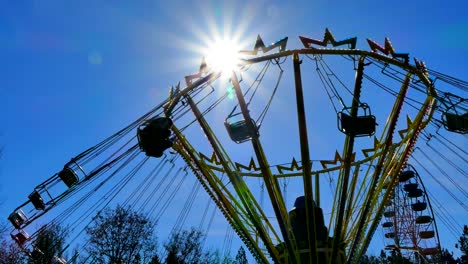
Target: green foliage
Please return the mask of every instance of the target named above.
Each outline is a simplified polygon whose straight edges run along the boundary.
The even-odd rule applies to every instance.
[[[154,234],[154,225],[146,215],[136,212],[129,208],[125,208],[118,206],[114,209],[108,209],[97,215],[94,219],[93,224],[86,229],[88,240],[87,252],[95,259],[95,263],[130,263],[134,264],[139,263],[148,263],[154,260],[156,253],[157,246]]]

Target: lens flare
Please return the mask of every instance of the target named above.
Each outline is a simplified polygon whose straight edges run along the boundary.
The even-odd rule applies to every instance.
[[[209,48],[208,46],[206,60],[208,67],[214,71],[220,71],[223,77],[229,77],[232,72],[238,70],[240,59],[239,52],[240,46],[235,40],[231,39],[224,38],[215,40]]]

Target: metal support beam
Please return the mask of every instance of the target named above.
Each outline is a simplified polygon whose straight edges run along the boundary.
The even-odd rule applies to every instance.
[[[234,171],[232,162],[228,158],[227,156],[223,154],[222,146],[217,143],[217,141],[208,124],[193,100],[188,94],[185,97],[193,112],[210,144],[211,144],[216,155],[219,159],[234,188],[247,212],[250,220],[255,227],[265,246],[271,254],[271,258],[277,263],[279,259],[276,250],[267,232],[261,222],[261,218],[255,207],[253,199],[254,199],[250,194],[247,186],[241,177]]]
[[[289,221],[289,217],[285,207],[279,184],[277,180],[273,175],[270,169],[266,156],[260,143],[258,134],[256,132],[256,127],[250,122],[251,118],[244,96],[240,87],[238,79],[234,71],[232,74],[231,81],[235,90],[236,95],[238,99],[239,105],[251,135],[252,135],[252,145],[256,155],[268,193],[285,243],[289,253],[288,255],[292,263],[298,263],[298,253],[296,247],[296,245]]]
[[[355,139],[354,135],[347,135],[345,143],[344,168],[344,174],[341,172],[342,178],[341,193],[339,197],[339,203],[338,212],[335,224],[334,232],[333,247],[331,259],[331,263],[336,263],[340,246],[340,242],[344,236],[344,232],[345,228],[342,226],[347,199],[349,180],[352,159]],[[360,57],[356,73],[352,104],[350,114],[351,118],[356,118],[358,111],[362,83],[364,67],[364,57]]]
[[[409,87],[409,83],[412,75],[412,73],[408,72],[403,82],[401,87],[393,109],[389,117],[388,126],[383,150],[374,171],[372,179],[362,212],[358,221],[357,233],[349,252],[348,258],[348,262],[356,262],[360,257],[363,252],[360,250],[357,255],[356,253],[357,248],[361,242],[361,237],[365,227],[366,218],[368,218],[371,210],[371,205],[381,173],[384,168],[384,164],[393,141],[393,135],[396,129],[397,122]]]
[[[306,210],[306,218],[308,239],[309,253],[309,263],[318,263],[317,246],[317,238],[316,234],[317,230],[315,218],[315,212],[313,204],[313,195],[311,177],[312,177],[311,172],[312,166],[310,158],[307,128],[304,103],[304,99],[301,76],[301,71],[300,66],[301,62],[297,53],[293,53],[293,57],[294,73],[295,81],[296,101],[298,121],[301,153],[303,178]],[[318,180],[319,176],[316,176],[316,189],[319,188],[318,184],[319,184]]]

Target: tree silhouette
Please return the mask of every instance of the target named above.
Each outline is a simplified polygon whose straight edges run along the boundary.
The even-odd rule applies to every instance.
[[[441,249],[441,254],[437,254],[431,261],[433,262],[431,263],[438,263],[451,264],[455,264],[460,263],[456,261],[452,253],[450,252],[446,249]]]
[[[234,260],[234,264],[246,264],[248,263],[246,253],[243,247],[240,247],[238,251]]]
[[[27,260],[25,255],[21,250],[16,243],[10,240],[7,240],[3,238],[0,243],[0,263],[18,264],[22,264],[26,263]]]
[[[468,226],[466,225],[464,225],[463,230],[463,232],[459,239],[457,244],[455,246],[462,252],[462,256],[460,257],[461,263],[468,263]]]
[[[210,263],[210,253],[206,252],[203,252],[203,243],[204,237],[201,231],[191,228],[193,229],[181,231],[173,233],[169,239],[164,245],[167,253],[166,259],[166,263],[171,264],[191,264],[206,263]]]
[[[64,247],[65,241],[67,234],[67,229],[57,224],[50,225],[45,225],[40,228],[37,238],[32,244],[33,250],[31,253],[31,258],[29,259],[29,263],[40,264],[58,263],[61,258]]]
[[[118,205],[115,209],[108,209],[96,215],[93,224],[86,229],[88,237],[88,245],[86,249],[91,256],[95,259],[95,263],[114,263],[125,264],[148,263],[152,261],[156,261],[156,239],[154,235],[154,225],[145,214],[136,212],[129,208],[125,208]]]

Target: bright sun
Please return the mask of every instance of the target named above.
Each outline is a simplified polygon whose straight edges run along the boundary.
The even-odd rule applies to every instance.
[[[240,46],[235,40],[231,39],[224,38],[215,40],[208,48],[206,54],[206,62],[208,66],[214,71],[220,71],[223,77],[229,76],[234,71],[238,70],[240,61],[239,50],[240,52]]]

